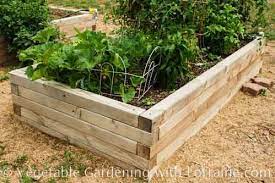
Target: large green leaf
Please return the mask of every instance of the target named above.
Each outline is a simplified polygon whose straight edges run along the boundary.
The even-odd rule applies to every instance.
[[[145,81],[144,77],[138,76],[132,76],[130,79],[133,86],[136,87],[141,84]]]
[[[132,87],[128,88],[126,87],[122,84],[120,84],[120,94],[122,98],[122,100],[124,103],[128,103],[132,101],[134,99],[136,92],[136,90]]]

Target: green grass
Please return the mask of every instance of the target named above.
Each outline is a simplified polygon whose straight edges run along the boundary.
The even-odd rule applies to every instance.
[[[13,163],[13,168],[15,169],[19,168],[22,169],[28,160],[28,159],[27,155],[22,154],[24,155],[19,155]]]
[[[9,79],[9,75],[5,73],[6,74],[0,75],[0,82],[1,82],[5,81]]]
[[[19,67],[20,66],[15,65],[17,64],[11,63],[13,64],[9,64],[5,66],[1,66],[0,69],[0,83],[9,79],[9,75],[8,72],[10,72],[10,71],[15,69]]]
[[[88,9],[89,7],[98,8],[102,5],[104,4],[105,0],[48,0],[49,4],[55,5],[57,6],[70,7],[79,8]]]

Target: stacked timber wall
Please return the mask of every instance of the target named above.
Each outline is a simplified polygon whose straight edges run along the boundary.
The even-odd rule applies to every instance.
[[[78,29],[79,31],[83,31],[86,29],[93,30],[95,29],[96,21],[96,15],[90,14],[82,14],[84,15],[80,15],[74,16],[52,21],[52,23],[60,29],[60,31],[65,33],[66,37],[72,37],[76,34],[76,30],[74,29]]]
[[[166,160],[188,139],[199,131],[209,120],[215,116],[218,112],[237,92],[241,88],[242,84],[257,74],[262,66],[261,56],[263,47],[263,40],[258,38],[248,44],[218,64],[187,84],[165,99],[148,110],[143,109],[126,104],[95,94],[78,89],[72,89],[67,86],[56,82],[39,80],[35,81],[30,81],[24,74],[24,69],[15,70],[11,72],[11,82],[15,114],[18,118],[48,134],[68,141],[72,143],[89,149],[92,151],[108,158],[123,168],[130,170],[137,169],[149,171],[149,180],[154,174],[162,163]]]
[[[153,145],[150,149],[150,159],[154,161],[155,168],[152,170],[151,175],[156,171],[161,163],[166,160],[187,140],[194,135],[211,120],[226,103],[236,94],[243,84],[258,73],[262,65],[262,61],[261,56],[263,52],[263,46],[264,42],[262,39],[258,38],[225,59],[204,73],[181,88],[171,95],[145,112],[141,114],[140,119],[148,121],[152,124]]]

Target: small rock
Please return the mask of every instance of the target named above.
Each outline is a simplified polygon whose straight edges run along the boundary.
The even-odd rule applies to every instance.
[[[247,83],[242,86],[242,91],[250,94],[253,96],[257,96],[258,95],[262,92],[266,91],[268,89],[264,87],[255,83]]]
[[[253,78],[252,81],[252,82],[267,88],[272,88],[274,84],[272,80],[265,78],[259,77],[255,77],[257,78]]]

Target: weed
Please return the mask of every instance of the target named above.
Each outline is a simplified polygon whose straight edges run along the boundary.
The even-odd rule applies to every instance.
[[[156,104],[156,102],[153,98],[149,97],[146,98],[142,100],[142,104],[146,106],[151,106],[155,104]]]
[[[263,96],[267,96],[267,90],[265,89],[263,90],[261,90],[260,95]]]
[[[3,155],[5,150],[5,146],[0,144],[0,156],[2,156]]]
[[[9,75],[7,74],[3,74],[5,75],[0,75],[0,82],[1,82],[5,81],[9,79]]]
[[[87,168],[87,166],[83,163],[81,161],[82,158],[78,155],[77,155],[70,151],[65,151],[63,156],[63,161],[58,165],[57,170],[58,168],[60,172],[64,172],[75,171],[80,175],[78,176],[85,176],[85,171]],[[66,178],[66,176],[62,176],[61,178]]]
[[[77,166],[77,170],[78,170],[80,176],[85,176],[85,172],[87,168],[87,166],[85,164],[81,163],[80,162]]]
[[[17,157],[17,158],[13,163],[13,167],[14,169],[19,168],[23,168],[24,164],[28,161],[28,159],[27,155],[21,155]]]
[[[7,171],[10,165],[7,161],[0,161],[0,171],[3,172],[3,171]]]
[[[20,178],[20,183],[32,183],[35,181],[33,179],[26,174],[26,172],[23,172],[21,177]]]
[[[55,178],[50,178],[47,183],[56,183],[56,182]]]

